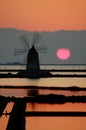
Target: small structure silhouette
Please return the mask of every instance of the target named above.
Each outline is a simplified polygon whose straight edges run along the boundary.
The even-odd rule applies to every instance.
[[[39,63],[39,58],[38,53],[33,45],[32,47],[28,53],[27,58],[26,70],[29,71],[36,71],[36,72],[40,70]]]
[[[18,74],[19,76],[23,76],[22,75],[26,77],[26,76],[32,78],[38,78],[42,76],[42,75],[45,76],[46,74],[50,74],[48,72],[40,70],[39,59],[39,57],[38,52],[45,53],[46,51],[46,46],[44,45],[41,46],[36,48],[36,43],[37,45],[40,39],[40,34],[38,33],[34,33],[34,34],[31,44],[32,44],[30,48],[30,46],[29,39],[28,41],[27,35],[22,35],[20,38],[21,42],[23,43],[25,47],[22,49],[15,49],[14,54],[16,55],[20,55],[27,52],[26,61],[26,70],[20,70]]]
[[[5,108],[8,103],[8,100],[4,97],[0,96],[0,117],[1,117]]]
[[[33,97],[39,95],[39,90],[37,89],[31,89],[29,90],[28,91],[28,97]]]
[[[6,130],[25,130],[25,114],[26,104],[24,100],[22,99],[17,99],[15,102],[11,113],[10,116],[7,126]]]

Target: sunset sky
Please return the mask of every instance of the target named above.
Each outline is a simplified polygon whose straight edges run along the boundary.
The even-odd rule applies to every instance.
[[[31,31],[35,31],[33,30],[40,31],[46,31],[63,30],[86,30],[86,0],[0,0],[0,28],[14,28],[26,30]]]

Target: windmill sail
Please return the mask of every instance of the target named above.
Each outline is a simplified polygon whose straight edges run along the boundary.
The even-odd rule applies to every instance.
[[[26,48],[30,49],[29,45],[29,41],[26,35],[25,34],[20,37],[19,38],[19,39],[23,44]]]
[[[46,45],[37,46],[39,42],[39,41],[41,38],[40,34],[36,32],[34,32],[33,37],[31,43],[30,43],[26,34],[21,35],[21,37],[19,37],[19,39],[22,43],[24,46],[24,48],[20,49],[15,49],[14,52],[15,57],[16,56],[26,54],[27,55],[25,59],[27,60],[26,63],[26,70],[29,71],[33,71],[31,70],[35,71],[39,71],[40,70],[39,63],[39,57],[38,52],[43,53],[47,52],[46,51]],[[31,48],[30,46],[31,44]]]
[[[41,38],[40,34],[35,32],[33,36],[32,42],[32,46],[37,44]]]
[[[26,48],[22,48],[24,49],[14,49],[14,54],[15,56],[22,55],[28,51]]]

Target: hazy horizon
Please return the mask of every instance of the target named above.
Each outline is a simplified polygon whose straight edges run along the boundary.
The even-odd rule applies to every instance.
[[[37,45],[39,46],[43,44],[46,44],[47,48],[47,53],[40,53],[39,55],[39,59],[41,64],[86,64],[85,56],[86,54],[86,31],[72,31],[60,30],[58,31],[50,32],[42,31],[44,32],[39,32],[41,36],[41,38],[38,44]],[[33,36],[33,32],[29,32],[24,30],[18,30],[13,28],[9,28],[3,29],[5,28],[1,29],[0,30],[0,63],[13,62],[21,62],[23,59],[25,55],[23,55],[15,57],[14,54],[14,49],[16,48],[20,48],[18,49],[24,48],[24,45],[19,41],[19,37],[23,34],[27,34],[27,36],[30,42],[30,47],[31,45],[31,41]],[[60,48],[68,48],[70,50],[71,54],[69,59],[65,60],[61,60],[57,58],[56,53],[56,51]]]

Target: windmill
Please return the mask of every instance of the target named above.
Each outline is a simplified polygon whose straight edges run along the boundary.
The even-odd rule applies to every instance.
[[[26,54],[26,55],[24,59],[25,61],[26,59],[26,73],[30,72],[29,73],[31,74],[34,73],[38,74],[40,71],[39,59],[39,55],[38,52],[45,53],[46,51],[46,45],[45,44],[38,46],[38,43],[41,38],[41,35],[39,33],[35,32],[34,32],[31,42],[29,40],[26,34],[21,35],[19,38],[19,39],[23,44],[24,47],[20,49],[15,49],[14,51],[14,55],[17,56]]]

